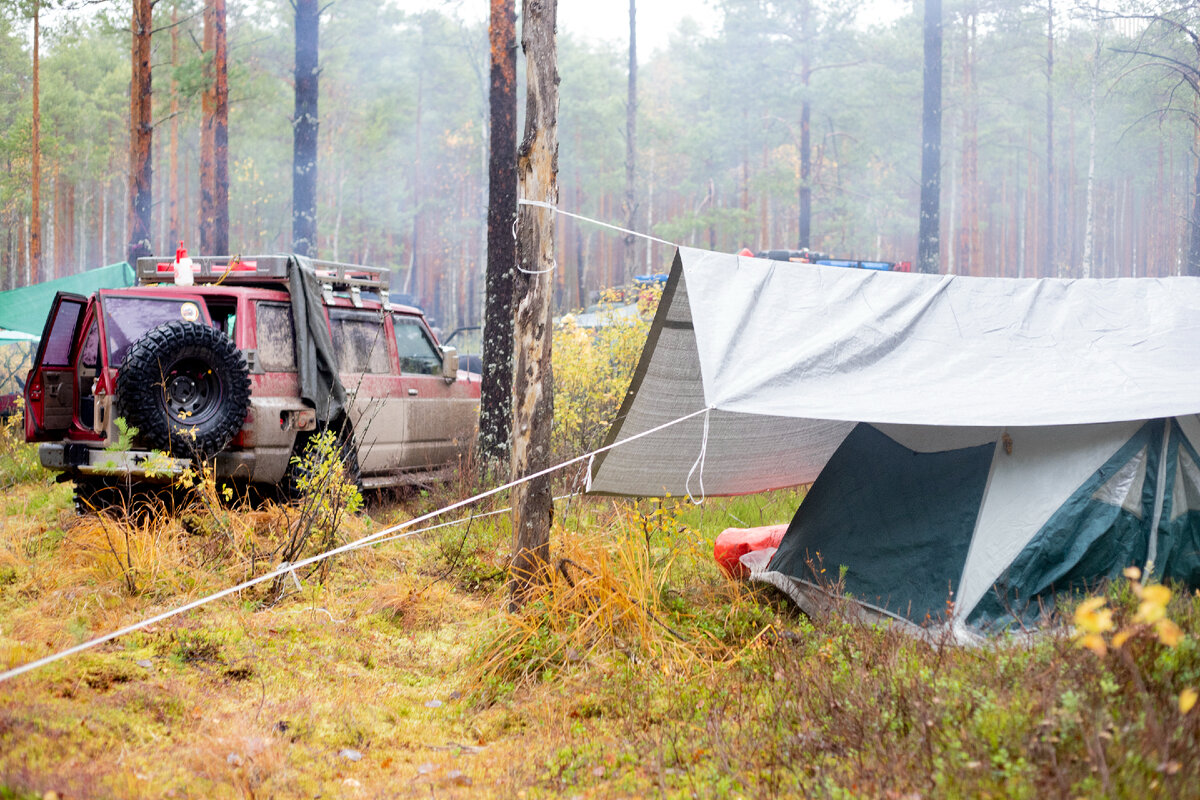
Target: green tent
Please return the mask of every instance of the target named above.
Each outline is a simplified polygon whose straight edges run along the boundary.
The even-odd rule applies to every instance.
[[[125,262],[115,264],[13,290],[0,292],[0,328],[40,336],[56,292],[68,292],[88,296],[99,289],[127,287],[135,284],[136,278],[133,268]]]

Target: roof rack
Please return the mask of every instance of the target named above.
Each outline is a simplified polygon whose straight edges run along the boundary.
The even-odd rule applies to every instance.
[[[236,285],[281,286],[287,283],[287,264],[291,257],[286,255],[266,255],[241,257],[220,256],[192,257],[194,283],[198,285],[222,283]],[[346,293],[354,306],[361,307],[363,289],[377,293],[385,308],[390,307],[388,296],[392,272],[386,268],[347,264],[313,259],[309,261],[321,286],[322,296],[327,304],[332,304],[336,293]],[[144,257],[137,260],[138,285],[172,282],[174,278],[174,260],[170,258]]]

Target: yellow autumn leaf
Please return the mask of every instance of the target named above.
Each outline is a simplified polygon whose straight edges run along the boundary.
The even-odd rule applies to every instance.
[[[1184,689],[1180,694],[1178,700],[1180,712],[1186,715],[1195,705],[1198,698],[1198,693],[1196,689],[1188,687]]]
[[[1132,632],[1128,630],[1122,630],[1113,636],[1112,642],[1112,646],[1118,649],[1122,647],[1132,634]]]
[[[1169,603],[1172,593],[1169,588],[1161,584],[1153,584],[1144,587],[1143,600],[1146,602],[1152,602],[1165,607]]]
[[[1159,583],[1143,587],[1139,595],[1141,599],[1135,621],[1150,624],[1155,624],[1165,616],[1166,607],[1171,597],[1171,590]]]
[[[1182,640],[1183,634],[1181,629],[1173,622],[1169,619],[1163,618],[1158,620],[1155,626],[1159,641],[1163,644],[1169,647],[1174,647]]]
[[[1099,634],[1113,629],[1112,610],[1105,607],[1105,599],[1101,597],[1087,599],[1077,607],[1074,616],[1074,623],[1077,630],[1087,634]]]
[[[1079,641],[1080,646],[1084,647],[1090,650],[1098,656],[1104,657],[1108,651],[1103,637],[1095,633],[1091,633],[1082,637]]]

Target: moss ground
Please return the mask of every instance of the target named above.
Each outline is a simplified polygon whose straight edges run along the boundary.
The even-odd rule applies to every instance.
[[[503,570],[510,540],[504,515],[352,552],[323,572],[306,572],[280,597],[265,584],[0,685],[0,798],[59,797],[81,798],[504,797],[1063,797],[1200,796],[1200,709],[1182,710],[1180,692],[1200,684],[1200,598],[1175,594],[1168,611],[1184,633],[1176,647],[1166,647],[1143,631],[1102,658],[1075,645],[1064,632],[968,649],[935,646],[838,617],[811,623],[773,592],[728,582],[712,565],[711,541],[723,527],[786,521],[802,494],[782,492],[704,503],[588,501],[560,505],[553,541],[556,569],[547,589],[518,614],[507,613]],[[179,605],[267,570],[295,511],[201,509],[130,522],[73,513],[69,490],[36,473],[12,480],[0,501],[0,668],[9,668]],[[436,508],[457,489],[377,502],[334,532],[341,541]],[[1138,601],[1119,585],[1109,594],[1119,622],[1132,620]]]

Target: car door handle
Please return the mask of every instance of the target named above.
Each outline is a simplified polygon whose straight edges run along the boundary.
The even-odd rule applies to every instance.
[[[414,388],[409,388],[407,391],[409,396],[416,396],[419,394],[418,389]]]

